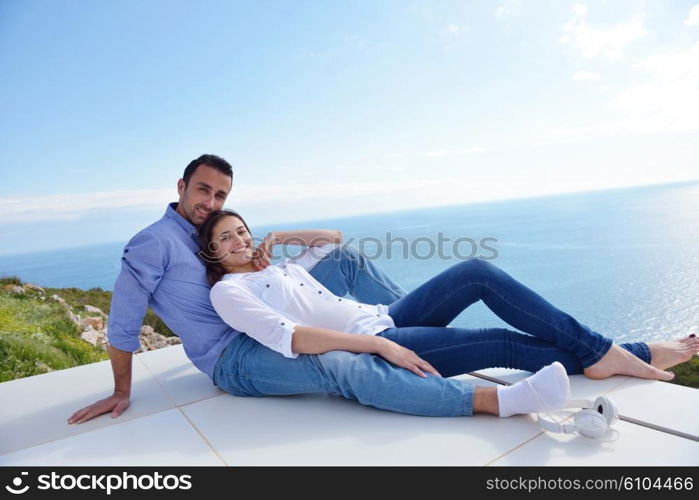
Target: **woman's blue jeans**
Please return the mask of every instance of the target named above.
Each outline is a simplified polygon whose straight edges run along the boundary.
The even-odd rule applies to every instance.
[[[311,270],[311,274],[335,294],[342,296],[349,293],[362,302],[377,303],[376,297],[385,297],[396,326],[379,334],[406,346],[428,361],[445,377],[488,367],[500,366],[534,371],[556,360],[561,361],[570,373],[578,373],[601,357],[611,345],[611,341],[586,327],[556,308],[493,265],[478,259],[458,263],[407,295],[373,264],[351,248],[343,248],[330,253]],[[428,416],[471,416],[475,386],[462,381],[430,375],[424,378],[389,363],[377,355],[335,351],[314,355],[301,354],[296,358],[286,358],[242,333],[234,338],[221,355],[214,370],[214,382],[222,389],[239,396],[263,396],[329,392],[377,408],[403,413]],[[502,329],[471,330],[445,326],[470,304],[480,299],[509,324],[537,337]],[[622,345],[647,361],[651,361],[647,344],[637,343]]]
[[[555,361],[561,361],[569,374],[581,374],[585,368],[597,362],[611,348],[612,340],[594,331],[559,309],[491,263],[478,259],[471,259],[454,265],[389,306],[389,313],[397,325],[378,334],[412,350],[435,367],[443,376],[448,377],[490,367],[515,368],[534,372]],[[481,299],[488,308],[507,323],[530,335],[502,328],[471,329],[446,327],[464,309]],[[650,350],[645,342],[625,343],[620,346],[650,364]]]

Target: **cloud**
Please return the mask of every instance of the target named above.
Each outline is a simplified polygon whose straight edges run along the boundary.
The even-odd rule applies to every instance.
[[[496,18],[500,19],[504,18],[519,11],[521,6],[520,0],[501,0],[498,5],[496,12]]]
[[[699,130],[699,67],[699,42],[695,42],[693,46],[683,50],[671,51],[651,56],[642,61],[639,66],[651,75],[650,81],[630,87],[619,94],[612,102],[612,106],[644,130]]]
[[[690,11],[688,17],[684,22],[685,25],[690,26],[699,26],[699,4],[694,6],[690,9]]]
[[[390,153],[383,155],[387,159],[399,159],[420,157],[429,158],[440,158],[460,156],[474,154],[486,151],[486,149],[482,147],[472,147],[470,148],[437,150],[419,153],[412,152],[394,153]]]
[[[561,43],[571,44],[580,51],[585,58],[592,58],[603,56],[613,60],[621,58],[624,48],[632,42],[645,36],[647,32],[643,25],[643,14],[638,14],[630,20],[622,22],[608,28],[593,28],[589,26],[587,21],[588,11],[587,6],[582,4],[573,4],[573,19],[563,26],[563,30],[566,34],[561,37]]]
[[[616,94],[609,103],[610,109],[615,113],[615,117],[607,121],[580,127],[554,129],[553,133],[558,135],[577,136],[599,134],[611,136],[626,133],[699,131],[699,62],[699,42],[695,42],[692,46],[658,53],[641,60],[635,67],[644,74],[636,80],[643,82],[628,87]]]
[[[80,218],[84,215],[97,209],[149,209],[164,207],[170,201],[177,200],[177,192],[170,188],[168,189],[151,189],[131,191],[118,190],[109,192],[102,192],[46,195],[41,197],[27,196],[12,196],[0,198],[0,212],[5,214],[5,222],[13,222],[40,220],[71,220]]]
[[[98,211],[131,210],[164,210],[167,204],[178,199],[176,191],[170,188],[124,191],[49,195],[40,197],[27,197],[13,196],[0,198],[0,213],[3,213],[3,224],[11,224],[22,222],[78,220],[95,215]],[[227,201],[226,206],[234,206],[237,210],[263,206],[267,208],[311,201],[315,203],[349,203],[366,196],[384,196],[386,191],[385,184],[373,180],[334,183],[292,184],[288,183],[278,184],[236,186]],[[413,192],[439,183],[434,179],[424,179],[402,180],[391,180],[391,193]]]
[[[466,27],[455,24],[451,24],[447,26],[446,30],[448,34],[453,36],[457,36],[470,30]]]
[[[578,71],[571,76],[572,80],[583,81],[596,81],[601,79],[600,75],[596,73],[589,71]]]
[[[474,147],[470,148],[454,150],[444,150],[432,151],[423,153],[423,156],[429,158],[435,158],[448,157],[468,155],[483,152],[485,148],[479,147]]]

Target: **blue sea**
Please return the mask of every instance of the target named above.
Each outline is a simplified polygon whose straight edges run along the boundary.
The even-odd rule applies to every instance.
[[[409,291],[461,259],[475,257],[488,259],[555,305],[591,328],[620,342],[674,338],[699,329],[699,181],[689,182],[395,212],[252,228],[256,236],[263,236],[270,229],[310,228],[315,227],[339,229],[402,286]],[[0,275],[17,275],[23,280],[45,286],[112,289],[120,267],[120,257],[124,242],[30,254],[0,256]],[[473,328],[497,326],[509,327],[480,302],[465,310],[451,325]]]

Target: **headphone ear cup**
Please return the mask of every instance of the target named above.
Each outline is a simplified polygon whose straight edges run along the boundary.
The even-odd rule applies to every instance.
[[[611,398],[604,396],[599,396],[594,400],[592,409],[604,417],[608,426],[612,426],[618,419],[618,408],[615,402]]]
[[[608,428],[607,420],[605,416],[592,409],[586,409],[576,413],[574,416],[574,423],[577,429],[578,433],[590,438],[600,438],[605,434]]]

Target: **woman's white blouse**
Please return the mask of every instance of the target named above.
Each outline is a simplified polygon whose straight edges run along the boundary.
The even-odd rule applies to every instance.
[[[210,297],[214,308],[225,322],[237,330],[245,333],[264,345],[290,358],[295,358],[299,355],[291,350],[291,340],[296,325],[326,328],[347,333],[374,335],[388,328],[395,327],[393,320],[388,314],[388,307],[382,304],[371,305],[336,296],[311,276],[308,272],[316,263],[335,248],[336,243],[307,248],[300,256],[288,259],[257,272],[227,274],[211,288]]]

